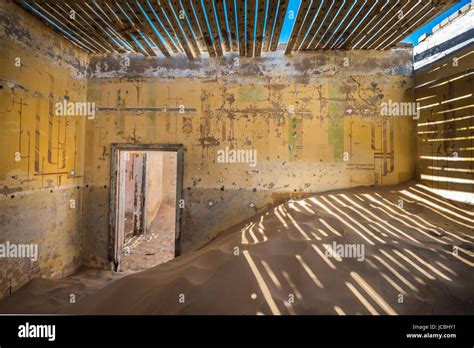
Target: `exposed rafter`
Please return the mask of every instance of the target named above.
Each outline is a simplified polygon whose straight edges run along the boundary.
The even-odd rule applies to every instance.
[[[332,50],[368,49],[385,50],[394,47],[405,37],[457,2],[457,0],[302,0],[297,12],[290,17],[288,11],[289,0],[72,0],[68,1],[50,0],[15,0],[22,6],[81,49],[92,54],[107,54],[133,52],[151,56],[162,55],[167,57],[182,53],[192,59],[206,52],[212,57],[222,56],[227,52],[238,52],[241,56],[260,57],[263,52],[274,51],[278,48],[284,23],[289,20],[293,29],[285,48],[286,55],[301,50]]]

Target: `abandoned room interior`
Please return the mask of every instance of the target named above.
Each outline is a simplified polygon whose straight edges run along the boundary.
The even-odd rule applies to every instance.
[[[0,0],[0,313],[73,314],[164,314],[333,315],[474,314],[474,2],[467,0],[109,0]]]

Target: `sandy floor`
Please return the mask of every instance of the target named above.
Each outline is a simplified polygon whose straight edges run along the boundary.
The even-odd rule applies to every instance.
[[[163,204],[160,208],[155,218],[150,226],[148,233],[144,235],[133,237],[130,232],[123,247],[129,247],[130,254],[122,258],[121,271],[141,271],[169,261],[174,258],[175,248],[175,207],[169,204]]]
[[[280,205],[229,230],[203,248],[156,267],[124,277],[90,295],[85,294],[77,304],[61,306],[53,295],[41,301],[36,294],[40,289],[36,288],[14,294],[19,309],[26,305],[39,311],[47,307],[53,312],[91,314],[352,314],[474,314],[474,275],[473,271],[474,215],[472,206],[453,204],[410,181],[410,183],[393,187],[361,188],[328,192]],[[350,254],[349,247],[359,248],[360,254]],[[345,249],[341,254],[327,252],[332,249]]]
[[[119,273],[110,271],[88,270],[83,269],[78,271],[74,275],[61,280],[53,280],[38,278],[32,280],[12,295],[0,302],[0,313],[42,314],[56,313],[60,309],[69,305],[71,300],[79,301],[81,299],[96,292],[110,283],[132,273],[130,272]]]

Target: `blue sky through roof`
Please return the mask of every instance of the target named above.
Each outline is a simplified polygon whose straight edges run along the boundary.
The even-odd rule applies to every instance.
[[[413,33],[403,40],[403,42],[412,43],[415,47],[418,43],[418,39],[422,34],[427,33],[431,33],[433,27],[468,3],[472,0],[461,0],[460,2],[449,9]],[[279,41],[279,43],[287,43],[291,34],[298,10],[301,4],[302,0],[290,0],[288,6]],[[291,20],[289,15],[291,12],[289,11],[293,11],[293,17]]]

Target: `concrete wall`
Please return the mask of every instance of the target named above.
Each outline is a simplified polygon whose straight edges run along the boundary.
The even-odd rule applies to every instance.
[[[147,190],[146,194],[147,218],[147,228],[151,225],[163,201],[163,171],[164,165],[163,161],[164,153],[157,151],[149,151],[147,154]]]
[[[177,154],[173,152],[165,152],[163,156],[164,162],[163,170],[162,174],[163,188],[163,202],[169,205],[174,206],[176,205],[176,201],[177,169]]]
[[[0,241],[40,244],[40,260],[35,263],[18,259],[1,260],[0,291],[10,291],[34,276],[60,277],[70,273],[81,264],[102,268],[108,267],[107,252],[109,221],[110,151],[112,143],[184,144],[184,200],[181,249],[185,252],[198,247],[222,231],[262,210],[287,198],[319,191],[363,185],[394,184],[413,178],[415,143],[412,117],[381,117],[381,103],[391,100],[396,102],[413,101],[412,54],[410,49],[401,48],[386,52],[366,51],[302,53],[290,58],[279,52],[255,60],[231,55],[225,58],[194,60],[120,56],[91,58],[87,80],[85,68],[88,62],[84,54],[7,0],[0,4],[0,80],[0,149],[0,183],[3,195],[0,201]],[[72,101],[95,102],[99,108],[95,118],[54,116],[55,99],[66,97]],[[227,150],[256,151],[257,163],[219,163],[218,153]],[[14,67],[15,57],[21,57],[22,67]],[[75,208],[69,208],[70,199],[75,199]],[[15,152],[20,152],[20,161],[15,161]]]
[[[10,0],[0,1],[0,199],[0,244],[37,244],[39,257],[36,262],[23,258],[0,258],[0,297],[13,291],[33,277],[62,277],[71,273],[81,264],[81,245],[85,128],[85,117],[54,116],[54,105],[57,98],[67,98],[71,101],[84,102],[86,97],[86,76],[87,56],[64,39],[47,28],[38,20],[27,14]],[[74,207],[70,206],[74,199]]]
[[[262,59],[250,59],[234,56],[213,60],[201,60],[146,58],[140,56],[93,58],[89,67],[88,98],[100,108],[96,119],[87,121],[86,180],[95,187],[87,192],[84,214],[86,239],[94,243],[95,257],[106,258],[109,192],[102,188],[109,183],[110,143],[156,143],[184,145],[184,195],[186,207],[183,212],[182,251],[187,251],[198,247],[218,233],[267,207],[293,195],[362,185],[395,184],[413,178],[415,149],[412,117],[380,117],[381,102],[413,101],[412,50],[403,48],[385,52],[364,51],[303,53],[286,58],[280,51]],[[246,163],[217,163],[217,153],[226,148],[257,151],[257,165],[253,167]],[[94,206],[86,204],[89,198],[95,202]]]

